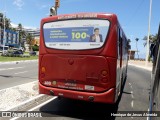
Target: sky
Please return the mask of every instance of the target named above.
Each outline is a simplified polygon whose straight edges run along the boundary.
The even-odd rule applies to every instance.
[[[139,38],[138,45],[139,52],[140,58],[145,58],[145,53],[146,49],[143,44],[144,42],[143,37],[147,35],[148,31],[149,6],[150,0],[60,0],[60,7],[58,10],[58,14],[76,13],[83,12],[96,12],[115,13],[118,17],[119,21],[128,39],[131,39],[131,48],[132,50],[136,50],[136,45],[135,38]],[[41,19],[48,16],[50,7],[54,5],[54,0],[0,0],[0,12],[6,12],[6,17],[10,19],[12,24],[15,25],[19,23],[20,23],[24,26],[30,28],[39,28]],[[155,35],[158,31],[158,27],[160,22],[160,17],[159,13],[160,9],[160,0],[153,0],[152,3],[152,12],[151,25],[151,29],[150,33]]]

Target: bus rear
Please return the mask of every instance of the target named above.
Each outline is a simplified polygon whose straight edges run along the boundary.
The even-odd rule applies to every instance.
[[[80,14],[76,14],[55,16],[42,19],[41,24],[40,42],[39,65],[39,93],[63,97],[88,101],[108,103],[115,103],[116,99],[117,91],[117,54],[117,28],[118,24],[116,15],[112,14],[107,14],[84,13]]]

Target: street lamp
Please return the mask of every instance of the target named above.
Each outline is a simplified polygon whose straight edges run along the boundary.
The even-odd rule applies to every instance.
[[[151,18],[152,12],[152,0],[150,0],[150,4],[149,17],[148,30],[147,42],[146,47],[146,55],[145,64],[147,67],[148,63],[149,51],[149,43],[150,29]]]
[[[57,11],[55,7],[54,6],[50,8],[50,16],[54,16],[57,15]]]
[[[5,11],[4,14],[4,21],[3,19],[4,23],[3,36],[3,53],[4,55],[5,45],[6,39],[6,35],[5,32],[6,34],[5,30],[6,32],[5,28],[6,30],[5,25],[5,17],[6,19],[5,15]]]

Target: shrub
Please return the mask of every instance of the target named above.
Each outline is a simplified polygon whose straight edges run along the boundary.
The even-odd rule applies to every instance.
[[[39,51],[39,46],[35,45],[33,47],[32,45],[32,50],[35,51]]]

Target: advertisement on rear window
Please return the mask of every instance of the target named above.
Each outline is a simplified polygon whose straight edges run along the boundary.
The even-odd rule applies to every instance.
[[[109,25],[109,21],[105,20],[68,20],[64,21],[60,21],[48,23],[45,23],[43,27],[44,37],[46,47],[58,49],[75,50],[91,49],[98,48],[102,47],[106,39],[106,37],[108,33]]]

